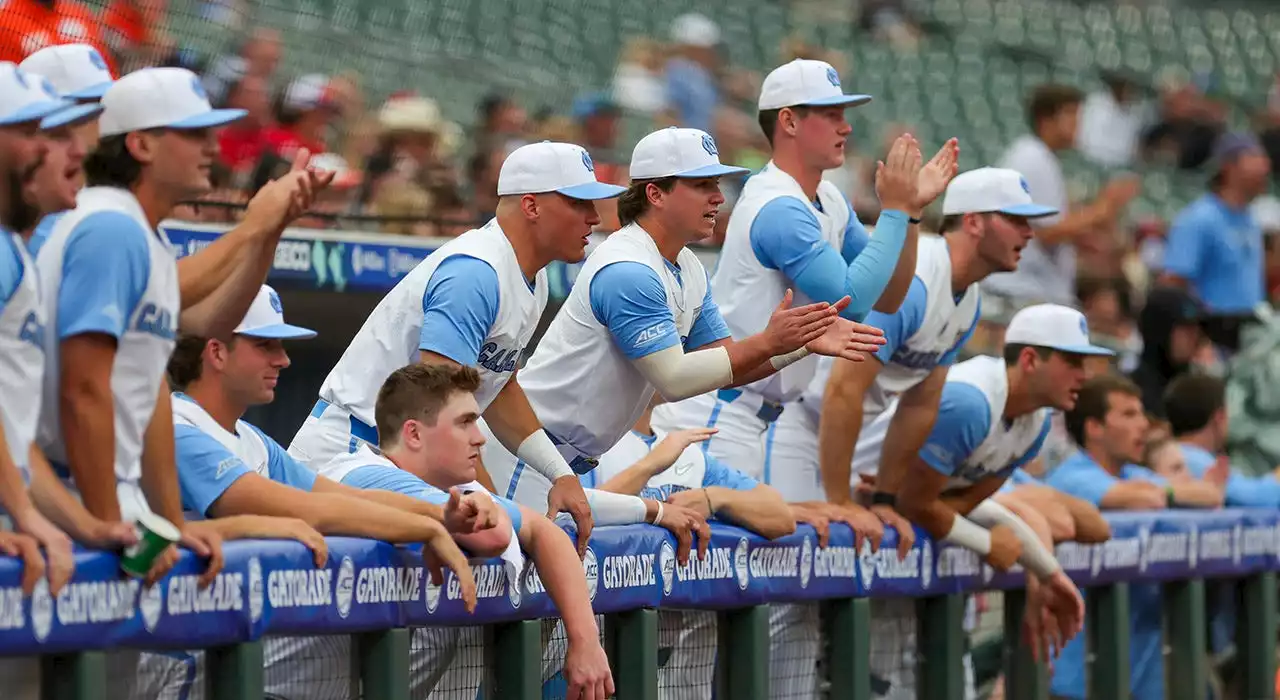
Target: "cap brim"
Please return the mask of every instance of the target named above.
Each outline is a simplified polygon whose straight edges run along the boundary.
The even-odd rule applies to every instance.
[[[174,129],[196,129],[207,128],[224,125],[238,120],[247,115],[247,111],[242,109],[215,109],[213,110],[166,125],[165,128]]]
[[[713,164],[674,174],[673,177],[682,178],[696,178],[715,177],[733,175],[740,175],[750,173],[749,169],[739,167],[720,164]]]
[[[9,126],[27,123],[43,119],[47,116],[73,105],[71,101],[58,99],[38,102],[27,105],[13,113],[0,118],[0,126]]]
[[[104,96],[106,91],[113,85],[113,81],[107,81],[62,95],[68,99],[83,100],[99,100]]]
[[[73,106],[56,112],[42,120],[40,126],[44,130],[49,130],[88,121],[97,117],[103,112],[103,107],[98,102]]]
[[[864,94],[845,94],[809,101],[803,104],[803,106],[830,106],[841,105],[847,107],[853,107],[863,105],[873,100],[872,96]]]
[[[1048,346],[1053,350],[1066,354],[1096,356],[1115,356],[1116,352],[1112,350],[1098,346],[1090,345],[1064,345],[1060,346]]]
[[[1052,216],[1058,214],[1059,210],[1055,208],[1036,204],[1021,204],[1003,208],[997,211],[1007,215],[1028,218],[1038,218]]]
[[[278,324],[240,331],[236,331],[237,335],[268,339],[307,339],[316,337],[317,333],[312,330],[288,324]]]
[[[625,191],[625,187],[599,182],[593,182],[557,189],[556,192],[575,199],[586,200],[597,200],[608,199],[617,197]]]

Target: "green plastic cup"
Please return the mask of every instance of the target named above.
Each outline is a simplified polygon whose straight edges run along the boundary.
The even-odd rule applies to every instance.
[[[135,527],[138,537],[138,542],[125,549],[121,556],[120,567],[128,575],[138,578],[144,578],[150,570],[155,559],[169,546],[180,541],[180,532],[174,525],[162,517],[150,512],[142,512],[135,521]]]

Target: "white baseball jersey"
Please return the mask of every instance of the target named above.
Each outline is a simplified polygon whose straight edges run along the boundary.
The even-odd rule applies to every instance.
[[[476,398],[483,411],[511,377],[547,303],[546,270],[538,271],[532,289],[524,277],[511,244],[494,219],[482,227],[463,234],[432,253],[399,282],[376,307],[322,385],[319,396],[331,404],[342,407],[360,420],[372,426],[377,393],[384,380],[394,371],[417,361],[423,320],[423,298],[434,271],[447,259],[460,255],[484,260],[497,274],[499,285],[499,307],[496,321],[489,331],[477,366],[482,380]]]
[[[1051,410],[1045,407],[1006,421],[1004,414],[1009,391],[1006,365],[1002,359],[988,356],[979,356],[956,365],[949,370],[935,424],[919,454],[928,465],[950,477],[946,489],[957,489],[972,485],[992,476],[1007,476],[1034,458],[1039,452],[1050,427]],[[878,463],[887,425],[893,418],[896,406],[876,417],[866,439],[860,439],[854,459],[855,470],[866,471]]]
[[[822,208],[815,207],[794,178],[771,163],[747,180],[731,215],[715,273],[712,278],[712,293],[734,338],[739,340],[761,332],[766,328],[772,312],[781,302],[787,289],[795,289],[795,283],[779,270],[769,269],[762,265],[752,247],[750,231],[756,216],[766,204],[780,197],[791,197],[803,202],[818,220],[825,241],[837,250],[842,248],[851,213],[848,203],[835,185],[823,180],[816,191]],[[781,403],[798,398],[811,380],[816,370],[816,358],[810,357],[797,362],[770,376],[745,387],[768,400]],[[797,291],[794,306],[811,302]]]
[[[707,274],[695,253],[685,247],[678,255],[679,279],[673,274],[649,234],[634,223],[609,236],[587,259],[568,297],[520,375],[520,385],[543,424],[552,435],[589,459],[603,454],[624,435],[646,409],[656,391],[617,344],[609,329],[597,319],[592,307],[590,287],[593,277],[608,265],[620,262],[639,262],[651,268],[663,284],[667,303],[680,338],[687,338],[702,309],[707,290]]]
[[[157,397],[163,384],[166,364],[174,347],[178,318],[181,310],[177,267],[173,248],[164,233],[150,226],[137,198],[127,190],[110,187],[90,187],[79,192],[76,208],[60,218],[38,256],[37,267],[44,290],[46,366],[43,403],[37,440],[51,460],[65,463],[66,455],[59,419],[59,343],[78,332],[110,332],[118,338],[110,382],[113,404],[115,443],[114,465],[118,481],[135,484],[139,478],[144,433],[154,411]],[[96,300],[77,297],[63,287],[65,261],[77,254],[70,247],[88,245],[87,230],[100,225],[118,234],[116,244],[142,250],[136,238],[145,238],[145,252],[135,262],[145,270],[132,308],[123,308],[111,297],[101,297],[104,304],[85,315],[94,317],[104,325],[86,326],[73,325],[71,319],[59,319],[60,310]],[[104,259],[102,274],[122,274],[107,267],[118,262]]]
[[[7,398],[0,403],[0,420],[11,458],[29,482],[28,451],[35,438],[40,410],[44,365],[45,323],[36,268],[28,254],[23,240],[18,235],[0,231],[0,246],[10,246],[16,273],[20,276],[7,299],[0,299],[0,395]]]

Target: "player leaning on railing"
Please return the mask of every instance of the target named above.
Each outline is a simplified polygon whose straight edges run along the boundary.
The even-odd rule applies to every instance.
[[[510,581],[521,582],[524,571],[523,549],[536,565],[538,574],[561,617],[568,645],[562,666],[569,700],[603,700],[614,693],[614,685],[574,546],[567,534],[541,513],[488,493],[476,479],[481,447],[486,439],[477,426],[480,412],[473,393],[480,387],[480,375],[473,368],[448,364],[414,365],[397,370],[384,382],[378,394],[375,412],[381,455],[365,444],[352,454],[338,456],[320,469],[320,474],[355,488],[391,491],[441,505],[459,498],[459,492],[482,494],[501,504],[510,517],[499,525],[511,527],[515,535],[504,556]],[[482,659],[456,657],[459,653],[471,656],[482,650],[459,644],[462,628],[416,628],[412,661],[413,697],[426,697],[450,665],[473,668],[482,664]]]

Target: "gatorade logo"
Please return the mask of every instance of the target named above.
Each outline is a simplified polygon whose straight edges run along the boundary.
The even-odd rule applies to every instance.
[[[31,597],[31,605],[30,612],[33,634],[37,642],[44,642],[51,629],[53,614],[53,601],[49,588],[47,578],[42,577],[38,580]]]
[[[670,595],[675,577],[675,556],[674,549],[670,543],[664,540],[660,549],[659,558],[659,567],[661,575],[663,592],[664,596]]]
[[[749,583],[749,544],[747,539],[744,537],[739,540],[734,553],[734,568],[737,581],[740,590],[746,590]]]
[[[341,562],[336,580],[335,595],[338,615],[345,620],[350,613],[354,589],[354,565],[350,557],[344,556]]]
[[[142,615],[144,626],[148,632],[153,632],[158,623],[163,604],[162,595],[162,585],[153,585],[141,591],[138,602],[138,607]]]
[[[264,596],[263,573],[259,558],[255,556],[250,559],[248,566],[248,586],[249,608],[251,623],[255,624],[261,619],[264,606]]]

